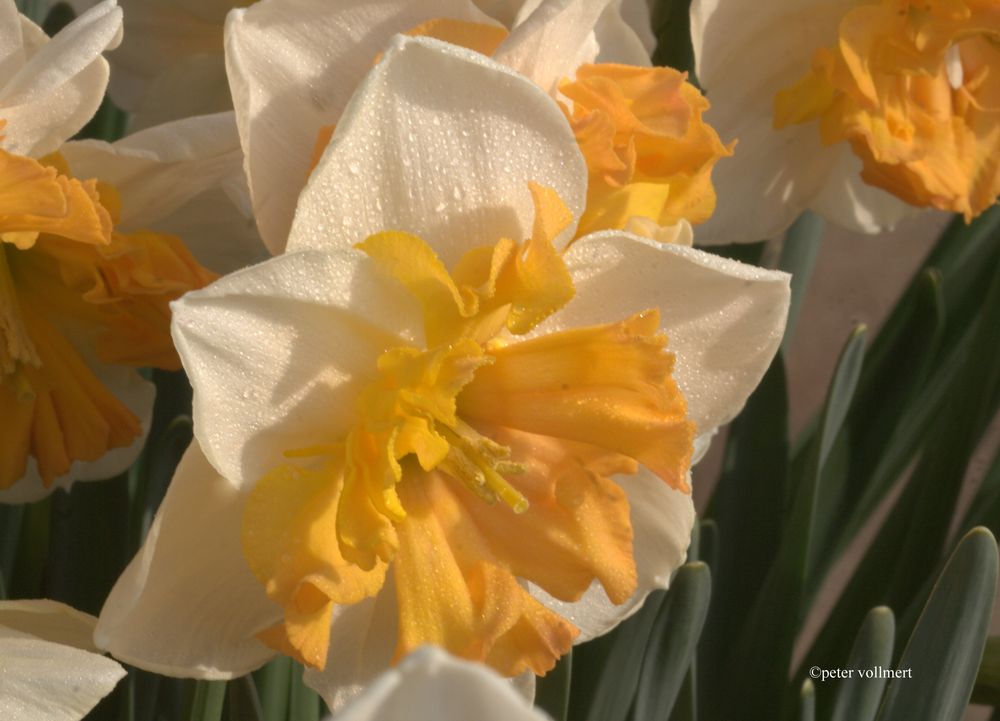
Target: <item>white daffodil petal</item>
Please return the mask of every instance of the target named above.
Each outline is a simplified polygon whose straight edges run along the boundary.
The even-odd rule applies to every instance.
[[[246,183],[241,168],[239,173],[224,182],[223,187],[214,188],[193,198],[156,225],[156,229],[182,238],[186,246],[201,264],[218,274],[227,274],[268,259],[270,254],[262,242],[253,219],[227,191],[233,181]]]
[[[509,682],[480,664],[459,660],[434,647],[422,647],[405,658],[397,667],[383,674],[359,697],[337,716],[337,721],[463,721],[472,718],[482,721],[545,721],[547,716],[534,708],[517,693]]]
[[[0,628],[0,717],[7,721],[79,721],[105,696],[111,691],[126,672],[118,663],[100,655]]]
[[[849,144],[842,143],[830,150],[837,154],[828,181],[810,204],[810,208],[825,218],[855,232],[874,233],[892,229],[898,222],[922,210],[879,188],[867,184],[861,179],[862,161],[854,153]]]
[[[61,150],[76,177],[96,177],[115,186],[123,203],[119,229],[127,231],[152,227],[193,198],[241,171],[242,156],[234,113],[227,112],[175,121],[132,134],[112,144],[95,140],[76,141],[65,144]]]
[[[38,156],[51,152],[79,130],[93,114],[101,102],[107,82],[108,66],[100,53],[117,45],[121,35],[121,11],[112,0],[106,0],[79,17],[50,40],[36,47],[26,62],[0,89],[0,116],[6,120],[4,147],[11,152]],[[30,22],[23,22],[22,29],[26,37],[32,34]]]
[[[531,79],[547,92],[554,92],[560,79],[574,77],[577,66],[596,60],[599,51],[594,29],[605,10],[610,9],[617,14],[618,1],[612,0],[543,0],[534,11],[518,24],[494,55],[495,59]]]
[[[100,363],[89,357],[88,363],[98,380],[138,418],[142,426],[142,434],[128,446],[109,450],[97,460],[88,462],[76,461],[71,465],[69,472],[55,479],[47,488],[38,472],[35,458],[29,456],[24,476],[7,489],[0,491],[0,504],[18,504],[34,502],[46,497],[56,488],[69,489],[74,482],[112,479],[131,466],[143,448],[150,425],[155,394],[155,386],[146,380],[133,368]],[[81,351],[86,347],[78,346]]]
[[[272,0],[230,13],[225,28],[226,65],[241,134],[255,210],[262,237],[274,254],[283,251],[299,193],[307,178],[319,129],[336,123],[355,90],[394,34],[406,31],[430,19],[443,17],[488,24],[492,21],[469,0],[381,0],[375,3],[368,0]]]
[[[696,74],[712,106],[704,116],[724,140],[738,140],[734,156],[718,162],[712,177],[718,200],[714,216],[697,229],[698,243],[723,243],[763,240],[784,230],[821,190],[836,160],[836,153],[820,143],[819,128],[813,123],[773,129],[773,101],[778,91],[793,85],[810,69],[813,54],[818,48],[836,44],[839,19],[853,0],[835,0],[831,2],[781,0],[763,5],[749,13],[738,4],[712,0],[692,0],[691,30],[696,59]]]
[[[535,211],[528,185],[531,180],[554,189],[577,218],[582,210],[586,191],[586,172],[581,154],[558,106],[534,84],[479,54],[429,39],[398,37],[354,97],[301,197],[288,248],[347,246],[385,229],[408,231],[426,240],[448,267],[470,248],[492,244],[502,237],[521,239],[530,236]],[[563,242],[573,235],[570,228],[563,236]]]
[[[329,650],[324,671],[307,668],[304,673],[304,682],[320,694],[329,708],[335,711],[362,692],[381,673],[390,666],[395,649],[398,623],[398,609],[391,570],[383,587],[376,596],[352,605],[335,608],[330,630]]]
[[[595,62],[625,64],[642,67],[652,66],[650,55],[656,44],[655,38],[652,33],[648,9],[645,4],[645,0],[618,0],[607,7],[593,28],[599,51]],[[626,8],[635,15],[630,22],[625,16]],[[644,19],[639,12],[645,12]]]
[[[657,42],[652,26],[652,20],[648,0],[621,0],[621,17],[632,29],[647,52],[647,57],[655,50]]]
[[[87,651],[98,652],[92,637],[97,618],[59,602],[45,599],[29,600],[0,601],[0,626],[34,636],[41,640],[67,645]]]
[[[640,609],[648,593],[654,590],[668,587],[673,572],[684,562],[695,518],[692,496],[673,489],[645,468],[641,468],[636,475],[615,477],[628,494],[631,522],[634,535],[634,551],[638,580],[636,593],[622,605],[613,604],[598,583],[594,582],[581,599],[575,602],[564,602],[553,598],[532,584],[532,594],[549,607],[575,624],[581,631],[575,643],[582,643],[605,633]]]
[[[200,291],[189,293],[173,304],[173,336],[194,390],[194,429],[210,462],[229,480],[238,485],[253,483],[283,458],[282,453],[343,439],[355,417],[354,401],[360,386],[376,373],[376,358],[387,348],[410,343],[420,332],[422,321],[419,308],[401,285],[380,270],[360,251],[349,248],[335,251],[290,253],[226,277]]]
[[[576,295],[565,309],[534,331],[540,335],[553,329],[612,322],[651,307],[658,307],[668,340],[667,348],[677,356],[674,375],[687,401],[689,415],[702,435],[734,418],[760,380],[776,352],[782,338],[789,301],[789,276],[784,273],[760,269],[683,246],[665,245],[625,233],[605,232],[581,238],[563,255],[576,285]]]
[[[97,645],[125,662],[162,674],[217,679],[231,678],[254,670],[275,654],[255,639],[253,635],[281,619],[281,609],[268,600],[261,585],[252,575],[242,555],[240,543],[243,501],[240,491],[214,471],[194,441],[182,458],[143,546],[117,582],[106,601],[94,635]]]
[[[14,0],[1,0],[0,5],[0,77],[11,77],[24,62],[25,57],[21,27],[21,18]]]

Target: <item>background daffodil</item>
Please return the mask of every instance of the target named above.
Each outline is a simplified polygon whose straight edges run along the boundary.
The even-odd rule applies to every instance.
[[[95,638],[118,658],[164,673],[224,679],[251,670],[280,650],[309,664],[307,679],[334,706],[405,652],[429,641],[513,675],[527,670],[542,674],[571,643],[598,636],[637,609],[650,589],[665,587],[687,548],[693,516],[687,469],[698,444],[738,411],[777,350],[788,306],[788,276],[614,231],[572,240],[587,194],[585,164],[561,111],[537,85],[481,55],[425,38],[398,38],[348,106],[300,201],[286,254],[223,279],[175,304],[175,336],[195,391],[195,435],[142,550],[119,581],[104,608]]]
[[[724,136],[739,138],[739,151],[716,173],[721,211],[705,225],[704,240],[712,242],[755,241],[781,232],[806,208],[846,228],[871,233],[887,228],[924,206],[964,213],[967,221],[993,204],[1000,189],[1000,172],[997,167],[997,100],[1000,80],[1000,14],[993,2],[914,2],[841,0],[837,2],[770,2],[749,14],[737,3],[713,0],[694,0],[691,7],[691,29],[698,79],[713,101],[707,117]]]
[[[239,172],[240,154],[232,117],[190,119],[111,145],[89,142],[65,142],[88,120],[104,94],[108,70],[101,52],[118,41],[122,13],[112,2],[93,7],[49,40],[37,27],[14,13],[2,27],[12,38],[5,64],[11,73],[2,95],[0,157],[5,188],[0,203],[0,402],[6,425],[0,441],[0,503],[33,501],[76,480],[96,480],[114,476],[129,466],[141,449],[153,402],[153,387],[139,375],[136,366],[178,367],[179,363],[169,336],[169,301],[215,277],[192,258],[179,238],[148,229],[194,198]],[[196,181],[177,183],[178,176],[198,170]]]

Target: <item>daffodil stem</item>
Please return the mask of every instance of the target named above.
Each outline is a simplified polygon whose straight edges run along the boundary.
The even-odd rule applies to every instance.
[[[226,695],[227,681],[198,681],[196,684],[190,717],[190,721],[221,721]]]
[[[805,295],[818,255],[825,229],[825,224],[822,218],[809,211],[804,211],[786,233],[780,255],[779,268],[792,274],[791,283],[791,300],[782,348],[786,353],[790,344]]]
[[[290,684],[292,672],[292,661],[286,657],[278,657],[266,665],[255,674],[257,685],[260,692],[260,697],[264,721],[285,721],[289,705]]]

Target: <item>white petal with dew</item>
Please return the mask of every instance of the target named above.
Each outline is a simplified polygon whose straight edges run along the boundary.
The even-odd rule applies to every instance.
[[[448,18],[481,23],[493,22],[469,0],[342,0],[270,0],[230,13],[225,27],[226,65],[241,134],[257,220],[266,245],[275,253],[283,251],[299,194],[308,177],[311,158],[320,128],[337,123],[352,94],[394,34],[404,32],[432,18]]]
[[[243,557],[241,547],[243,494],[211,468],[195,441],[183,456],[142,548],[117,581],[102,610],[94,638],[97,645],[127,663],[165,675],[225,680],[249,672],[266,662],[275,652],[254,639],[254,634],[282,619],[281,609],[267,599],[262,585],[253,577]]]
[[[0,629],[0,717],[7,721],[79,721],[105,696],[109,693],[126,673],[118,663],[103,656],[68,646]]]
[[[584,237],[573,244],[564,256],[576,286],[576,297],[560,312],[535,329],[540,334],[561,328],[617,321],[648,308],[660,308],[662,327],[668,337],[667,349],[676,355],[674,374],[687,402],[689,415],[702,435],[734,418],[760,380],[779,347],[785,324],[789,300],[789,276],[785,273],[760,269],[684,246],[664,245],[622,232],[603,232]]]
[[[345,113],[328,148],[301,197],[288,248],[348,246],[384,229],[408,231],[425,239],[449,267],[471,248],[494,244],[502,237],[520,240],[530,235],[535,212],[529,189],[530,180],[554,189],[577,218],[585,200],[586,173],[582,156],[558,106],[533,83],[477,53],[426,38],[397,37],[383,59],[370,74]],[[570,228],[557,243],[566,243],[573,232]]]
[[[211,463],[235,485],[252,484],[284,459],[283,452],[342,441],[354,421],[356,393],[376,374],[376,359],[385,349],[421,339],[422,318],[419,308],[401,284],[379,270],[363,252],[350,248],[333,251],[292,252],[225,277],[202,290],[189,293],[173,304],[173,337],[193,386],[195,433]]]

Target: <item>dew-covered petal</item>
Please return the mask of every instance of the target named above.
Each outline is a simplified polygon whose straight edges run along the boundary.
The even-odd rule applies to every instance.
[[[449,268],[470,248],[493,244],[504,236],[518,241],[531,236],[535,209],[529,185],[532,181],[555,191],[574,215],[579,218],[585,197],[586,171],[576,143],[558,106],[534,84],[479,54],[429,39],[398,37],[366,80],[341,120],[327,150],[302,194],[288,248],[334,247],[357,243],[374,233],[389,229],[408,232],[423,238]],[[558,249],[572,236],[572,226],[555,243]]]
[[[596,233],[574,243],[564,256],[578,292],[565,309],[534,331],[540,334],[554,330],[616,321],[651,307],[659,307],[663,329],[668,337],[667,350],[677,355],[673,374],[687,402],[689,417],[702,435],[734,418],[760,380],[776,352],[783,333],[789,299],[789,275],[779,272],[759,269],[687,247],[666,245],[624,233]]]
[[[447,18],[482,23],[492,22],[469,0],[381,0],[375,3],[370,0],[279,0],[260,3],[231,13],[226,22],[226,65],[242,140],[258,224],[266,244],[276,254],[284,249],[300,190],[306,183],[319,130],[337,123],[356,88],[394,34],[404,32],[432,18]]]
[[[0,716],[7,721],[80,721],[126,675],[125,669],[111,659],[70,646],[39,639],[31,635],[0,627],[0,690]]]
[[[244,499],[240,491],[213,470],[194,441],[182,458],[143,546],[117,582],[104,605],[94,637],[98,646],[126,662],[160,674],[216,679],[231,678],[249,672],[267,661],[275,653],[254,638],[255,634],[281,619],[281,608],[270,602],[241,555],[240,536]]]
[[[349,249],[290,253],[225,277],[200,291],[189,293],[173,305],[175,342],[193,386],[195,431],[209,460],[227,479],[239,486],[256,482],[263,474],[285,461],[282,453],[342,441],[355,418],[355,397],[360,388],[376,373],[376,357],[387,348],[407,344],[417,339],[422,319],[411,296],[360,251]]]

